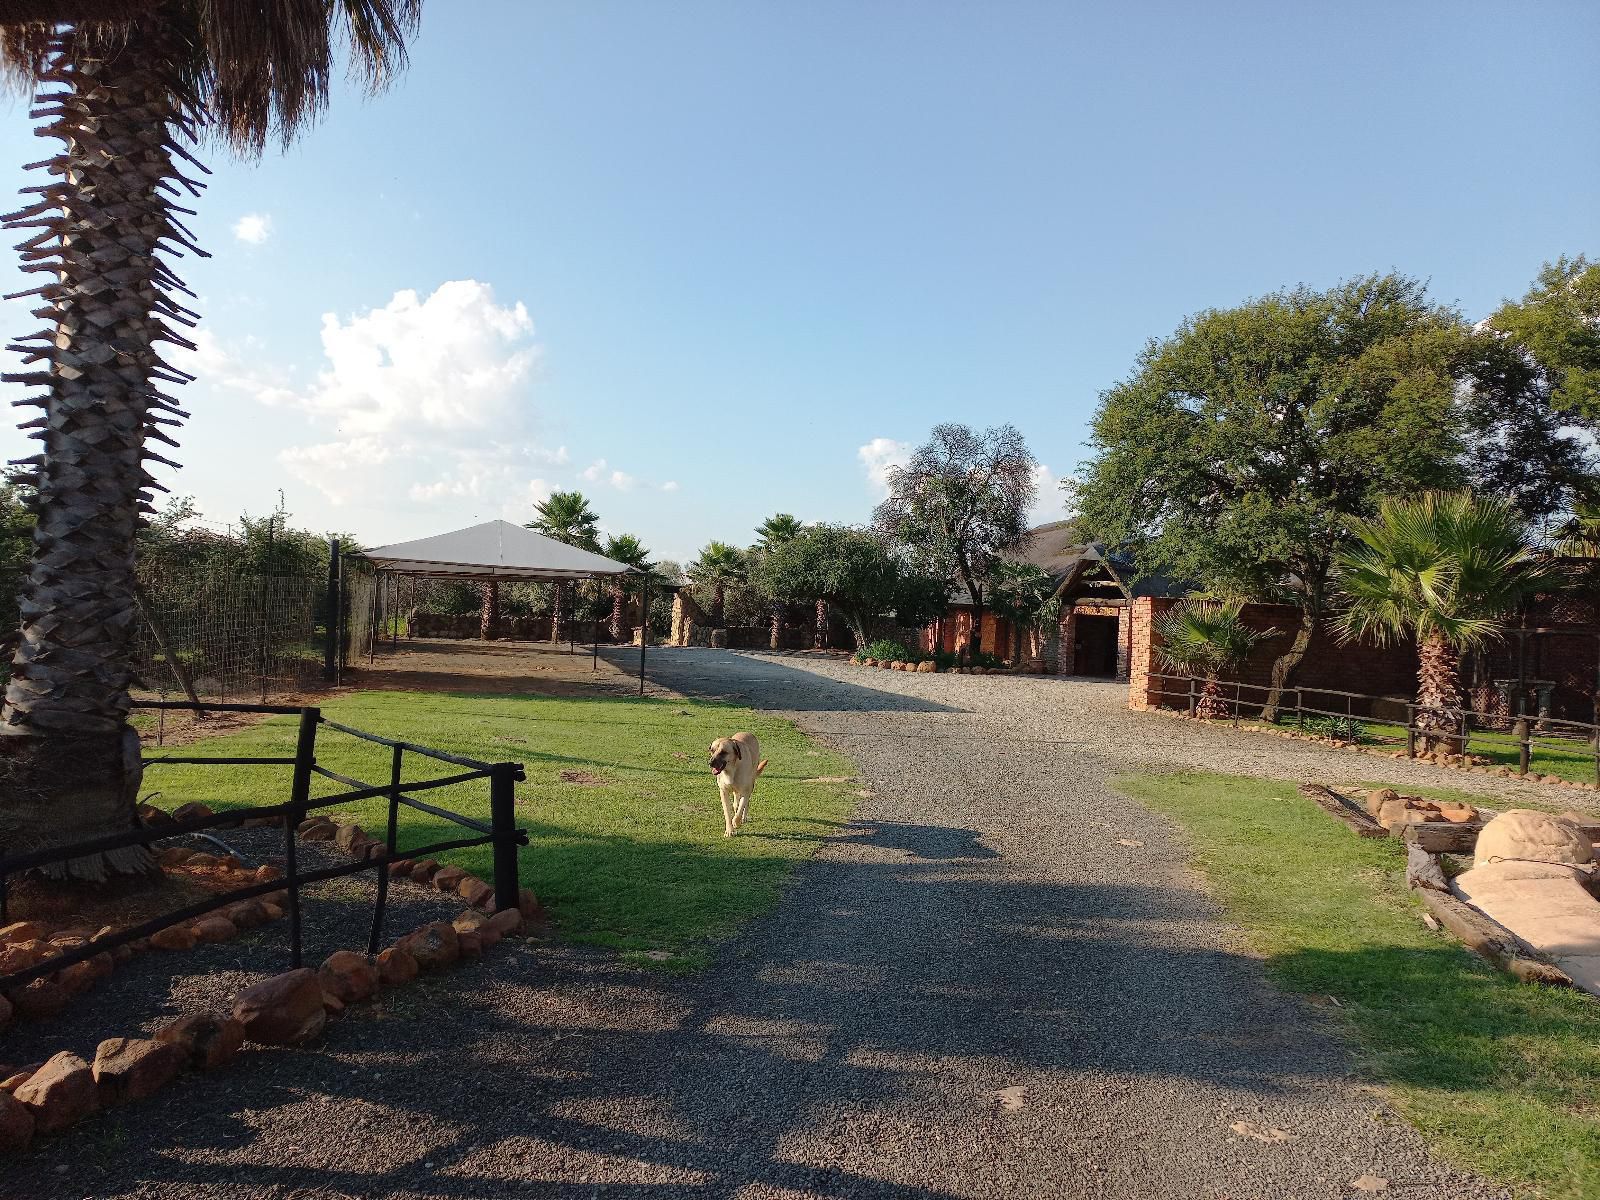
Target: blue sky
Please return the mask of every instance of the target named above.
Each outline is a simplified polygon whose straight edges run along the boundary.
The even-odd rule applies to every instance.
[[[745,543],[762,516],[784,509],[807,519],[865,520],[876,497],[872,471],[943,420],[1016,423],[1053,479],[1077,464],[1098,392],[1125,374],[1140,346],[1194,312],[1293,284],[1393,269],[1428,279],[1433,295],[1476,318],[1523,290],[1546,258],[1600,250],[1600,9],[1593,3],[1224,4],[431,2],[409,73],[381,98],[339,94],[325,120],[289,151],[244,164],[208,150],[215,173],[193,226],[215,257],[178,268],[201,295],[205,334],[174,491],[193,494],[212,520],[269,509],[281,487],[298,524],[349,531],[372,545],[500,516],[523,521],[547,488],[582,486],[611,530],[635,532],[660,554],[687,557],[711,537]],[[0,190],[12,192],[41,148],[20,101],[0,103]],[[0,306],[7,332],[34,327],[16,304]],[[7,427],[0,448],[18,457],[29,445]],[[1041,497],[1040,517],[1060,514],[1054,491]]]

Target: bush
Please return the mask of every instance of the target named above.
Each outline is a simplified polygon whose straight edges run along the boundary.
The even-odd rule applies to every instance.
[[[1333,738],[1354,743],[1372,742],[1372,738],[1361,721],[1352,717],[1338,716],[1306,717],[1303,730],[1310,735]]]
[[[888,639],[878,639],[856,653],[853,658],[859,662],[870,658],[880,661],[918,661],[920,657],[901,643]]]

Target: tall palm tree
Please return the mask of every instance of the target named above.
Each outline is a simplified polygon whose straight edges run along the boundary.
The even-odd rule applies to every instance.
[[[590,551],[598,551],[598,517],[581,491],[555,491],[545,500],[535,505],[535,518],[524,526],[563,543]],[[576,583],[569,582],[556,584],[552,617],[552,641],[558,643],[563,640],[563,612],[570,608],[575,619],[576,597]]]
[[[1154,625],[1162,643],[1156,650],[1157,659],[1164,668],[1174,673],[1204,680],[1196,708],[1196,716],[1209,719],[1225,718],[1229,714],[1222,698],[1219,678],[1222,673],[1235,670],[1258,642],[1277,634],[1275,629],[1260,631],[1250,628],[1242,619],[1243,600],[1219,601],[1186,599],[1161,615]]]
[[[374,90],[400,70],[421,0],[339,0],[266,6],[199,0],[11,0],[0,16],[0,70],[13,82],[38,91],[31,115],[62,148],[36,167],[49,177],[24,208],[4,218],[6,227],[31,231],[20,247],[26,271],[44,274],[36,314],[47,327],[14,343],[29,369],[5,379],[40,389],[22,402],[43,410],[28,426],[43,446],[27,464],[38,510],[33,552],[20,602],[22,627],[0,716],[0,840],[11,850],[73,841],[129,827],[141,778],[138,737],[129,724],[130,644],[135,626],[134,533],[155,484],[144,460],[169,461],[146,446],[150,440],[176,445],[166,430],[186,414],[163,388],[191,378],[162,360],[159,344],[192,345],[173,326],[193,326],[198,315],[174,297],[189,294],[162,256],[200,250],[181,221],[174,196],[199,194],[201,184],[181,174],[179,159],[199,167],[187,145],[203,133],[246,155],[259,154],[271,134],[290,142],[327,104],[339,35]],[[51,872],[89,880],[146,869],[149,855],[132,848],[84,857]]]
[[[627,534],[608,536],[601,552],[606,557],[641,571],[650,571],[654,565],[649,561],[649,552],[635,536]],[[613,641],[619,642],[623,640],[622,632],[625,615],[626,591],[625,577],[619,576],[611,582],[612,610],[610,622],[610,633]]]
[[[1460,493],[1428,493],[1418,498],[1384,500],[1375,519],[1350,523],[1358,544],[1338,557],[1338,583],[1344,606],[1335,623],[1344,638],[1367,637],[1385,646],[1405,637],[1416,640],[1419,658],[1416,727],[1422,731],[1425,751],[1439,744],[1458,749],[1460,698],[1459,658],[1463,651],[1481,648],[1502,636],[1506,619],[1549,578],[1547,562],[1528,544],[1523,523],[1509,503]]]
[[[724,619],[727,587],[741,585],[747,577],[747,565],[745,552],[729,544],[714,540],[704,547],[695,561],[688,566],[687,573],[692,581],[712,590],[712,608],[710,613],[714,627],[721,627]]]
[[[792,514],[779,512],[766,519],[756,530],[758,540],[753,549],[754,553],[761,554],[792,539],[802,531],[804,525]],[[769,648],[775,650],[781,649],[783,619],[791,598],[786,596],[775,596],[771,602]]]

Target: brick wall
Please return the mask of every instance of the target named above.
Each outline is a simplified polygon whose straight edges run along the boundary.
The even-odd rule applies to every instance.
[[[1313,695],[1318,688],[1384,697],[1409,698],[1415,694],[1417,659],[1411,644],[1382,647],[1362,642],[1342,644],[1326,626],[1316,632],[1293,684],[1304,691],[1307,705],[1332,709],[1344,709],[1344,698]],[[1154,658],[1154,619],[1177,603],[1177,599],[1144,597],[1135,601],[1132,610],[1130,708],[1181,707],[1187,704],[1187,683],[1150,678],[1163,673]],[[1288,648],[1299,623],[1299,611],[1291,606],[1246,604],[1242,614],[1246,623],[1258,631],[1277,630],[1279,635],[1259,642],[1239,672],[1226,679],[1263,687],[1270,684],[1272,662]],[[1403,717],[1403,710],[1372,712],[1369,704],[1356,700],[1352,711],[1359,716]],[[1246,690],[1245,697],[1261,700],[1265,693]]]

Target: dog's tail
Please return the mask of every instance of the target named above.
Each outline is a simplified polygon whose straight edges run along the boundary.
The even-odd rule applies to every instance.
[[[764,759],[759,762],[754,775],[760,776],[768,764],[768,760]]]

